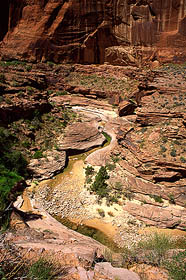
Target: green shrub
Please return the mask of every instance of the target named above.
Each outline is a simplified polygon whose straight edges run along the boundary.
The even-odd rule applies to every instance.
[[[168,197],[169,197],[169,201],[171,204],[175,204],[175,199],[173,194],[169,194]]]
[[[173,256],[171,260],[165,262],[164,266],[168,271],[170,278],[176,280],[186,280],[186,250],[179,252],[174,255]]]
[[[123,187],[122,183],[117,181],[115,184],[114,188],[118,191],[122,191]]]
[[[39,150],[38,150],[34,153],[33,157],[34,159],[38,159],[44,157],[43,154],[43,152]]]
[[[172,149],[170,153],[170,154],[172,157],[176,157],[176,150],[174,149]]]
[[[68,92],[66,91],[57,91],[56,94],[56,96],[63,96],[68,94]]]
[[[157,195],[148,195],[156,201],[154,202],[163,203],[162,197]]]
[[[7,208],[11,205],[12,199],[15,199],[17,195],[16,193],[13,194],[14,196],[10,198],[9,195],[11,192],[12,187],[19,181],[23,178],[14,172],[7,170],[1,163],[0,168],[0,228],[1,230],[5,230],[8,227],[10,214],[11,208]]]
[[[0,74],[0,82],[3,83],[5,82],[5,75],[4,74]]]
[[[92,182],[92,178],[88,177],[86,181],[87,184],[91,184]]]
[[[26,170],[27,162],[21,153],[22,152],[16,151],[11,151],[8,153],[7,151],[3,156],[3,160],[4,164],[8,169],[13,171],[21,175],[22,176],[26,176],[27,174]]]
[[[0,96],[0,102],[3,102],[4,101],[4,97],[2,96]]]
[[[47,90],[47,94],[50,95],[53,93],[53,90]]]
[[[163,153],[167,151],[167,148],[165,146],[161,145],[160,147],[161,149],[162,154]]]
[[[31,65],[27,65],[25,69],[27,70],[25,71],[29,71],[27,72],[31,71],[32,67]]]
[[[6,211],[5,213],[5,210],[9,205],[12,200],[16,195],[10,199],[9,196],[10,193],[15,184],[22,179],[22,176],[27,176],[27,162],[21,153],[18,151],[13,150],[12,147],[14,144],[16,139],[12,136],[8,130],[2,127],[0,127],[0,148],[1,146],[0,153],[0,226],[2,229],[2,225],[8,224],[8,219],[10,212],[11,211]]]
[[[118,200],[117,196],[113,195],[109,195],[107,198],[108,202],[110,202],[112,204],[113,203],[117,203],[118,201]]]
[[[182,155],[180,158],[180,159],[182,163],[186,163],[186,157],[185,159]]]
[[[169,142],[168,141],[168,137],[167,136],[163,136],[162,138],[162,142],[165,143]]]
[[[112,160],[115,164],[116,163],[120,160],[119,156],[112,156]]]
[[[34,92],[34,88],[29,86],[27,86],[27,92],[28,94],[32,94]]]
[[[167,251],[170,249],[174,248],[174,243],[170,236],[164,234],[154,233],[149,238],[144,241],[140,241],[138,245],[138,247],[142,249],[147,251],[146,254],[146,256],[149,262],[156,265],[160,266],[164,260],[166,256]]]
[[[116,165],[114,164],[108,163],[107,165],[106,163],[106,167],[109,171],[113,171],[116,167]]]
[[[31,145],[29,141],[23,141],[22,144],[23,147],[26,148],[30,148]]]
[[[107,179],[109,179],[109,176],[107,172],[106,167],[104,167],[102,166],[99,170],[97,174],[93,183],[90,188],[94,193],[95,191],[97,195],[101,198],[105,197],[106,195],[107,197],[108,191],[108,184],[106,182]]]
[[[28,277],[28,279],[33,280],[37,279],[38,280],[45,280],[54,279],[55,272],[55,268],[53,264],[50,262],[42,258],[39,259],[39,260],[32,264],[29,270]]]
[[[87,166],[85,169],[85,175],[88,176],[95,174],[94,173],[94,168],[91,166]]]

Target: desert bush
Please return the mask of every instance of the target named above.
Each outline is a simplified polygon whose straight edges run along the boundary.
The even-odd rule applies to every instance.
[[[108,191],[108,184],[106,182],[107,179],[109,179],[109,177],[106,167],[104,167],[102,166],[99,170],[97,174],[93,183],[90,188],[92,190],[90,191],[96,192],[97,195],[101,198],[105,197],[107,195]]]
[[[169,197],[169,201],[171,204],[175,204],[175,199],[173,194],[169,194],[168,197]]]
[[[174,149],[172,149],[170,153],[170,154],[172,157],[176,157],[176,150]]]
[[[106,167],[108,171],[113,171],[116,167],[116,165],[111,163],[107,163],[109,164],[106,164]]]
[[[180,158],[180,159],[182,163],[186,163],[186,157],[185,159],[182,155]]]
[[[0,223],[0,227],[4,226],[8,224],[8,219],[10,212],[9,210],[6,210],[12,202],[9,199],[9,195],[11,191],[11,190],[18,181],[22,180],[22,176],[27,176],[27,172],[26,168],[27,166],[27,162],[21,153],[18,151],[13,150],[12,146],[13,146],[15,142],[15,138],[12,136],[8,130],[2,127],[0,127],[0,148],[1,146],[0,153],[0,218],[1,216]]]
[[[41,150],[37,150],[37,152],[36,150],[33,156],[34,159],[38,159],[43,157],[43,152]]]
[[[162,197],[157,195],[149,195],[150,197],[154,199],[154,201],[159,203],[163,203]]]
[[[167,251],[170,249],[174,248],[174,243],[173,239],[169,236],[164,234],[154,233],[145,240],[139,242],[138,247],[146,251],[146,257],[150,264],[161,266],[166,256]]]
[[[186,250],[184,250],[179,252],[174,255],[173,256],[171,260],[167,261],[164,262],[164,266],[168,271],[170,278],[176,280],[185,280],[186,278]]]
[[[91,166],[87,166],[85,169],[85,175],[88,176],[95,174],[94,173],[94,168]]]
[[[34,279],[41,280],[45,280],[54,279],[54,274],[55,270],[54,265],[50,262],[44,259],[45,258],[40,258],[40,259],[31,265],[28,274],[28,278],[31,280],[36,280]]]

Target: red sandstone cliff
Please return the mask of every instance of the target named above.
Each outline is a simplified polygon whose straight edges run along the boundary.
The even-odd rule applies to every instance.
[[[1,25],[0,34],[0,54],[3,59],[24,59],[32,61],[41,61],[52,60],[56,62],[68,61],[84,63],[102,63],[106,61],[116,64],[121,64],[126,59],[125,52],[130,52],[133,62],[140,57],[145,57],[140,52],[145,52],[152,59],[166,59],[178,61],[183,60],[186,56],[185,44],[186,42],[186,0],[108,0],[104,1],[88,0],[76,1],[78,0],[71,0],[67,1],[63,0],[10,0],[2,2],[0,16]],[[138,52],[134,51],[126,46],[138,46]],[[114,48],[112,46],[122,46],[122,49]],[[155,53],[158,48],[159,52]]]

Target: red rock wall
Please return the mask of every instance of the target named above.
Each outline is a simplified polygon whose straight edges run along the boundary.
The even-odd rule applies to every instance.
[[[186,0],[83,0],[22,0],[9,0],[1,5],[1,20],[0,39],[3,40],[0,45],[1,55],[2,59],[25,59],[33,61],[41,61],[52,60],[56,62],[66,61],[86,63],[103,63],[105,60],[105,49],[114,46],[127,46],[132,45],[136,46],[166,48],[185,48],[186,36]]]

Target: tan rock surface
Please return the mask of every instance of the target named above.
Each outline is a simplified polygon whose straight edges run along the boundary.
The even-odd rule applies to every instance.
[[[96,126],[98,124],[95,122],[87,122],[83,123],[76,123],[69,126],[67,128],[65,132],[64,140],[60,142],[60,148],[64,150],[69,154],[74,154],[78,152],[83,152],[96,147],[99,146],[103,145],[106,140],[104,136],[99,132]]]
[[[161,228],[175,228],[175,227],[183,229],[185,228],[186,222],[185,218],[186,216],[186,211],[181,209],[178,209],[171,207],[164,208],[146,204],[142,205],[137,204],[135,203],[129,202],[124,206],[124,210],[128,211],[131,215],[135,216],[138,219],[143,221],[148,225],[154,226],[158,226]]]

